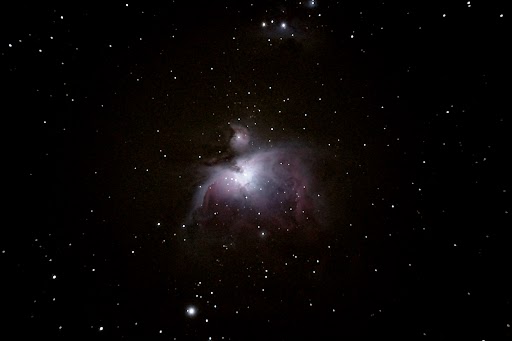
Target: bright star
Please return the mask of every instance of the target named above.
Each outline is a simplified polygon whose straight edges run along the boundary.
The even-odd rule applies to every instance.
[[[186,311],[187,315],[191,317],[195,316],[197,313],[197,311],[195,307],[193,306],[189,306]]]

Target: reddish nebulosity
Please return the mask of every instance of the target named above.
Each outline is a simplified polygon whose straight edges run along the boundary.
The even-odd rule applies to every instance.
[[[316,210],[312,192],[311,165],[313,156],[310,149],[298,147],[274,147],[266,150],[258,149],[251,149],[248,130],[244,127],[232,126],[233,134],[230,141],[230,146],[234,152],[232,159],[228,162],[209,164],[207,179],[200,187],[193,205],[193,222],[205,228],[219,229],[225,228],[230,230],[239,228],[262,227],[270,231],[289,230],[313,222]]]

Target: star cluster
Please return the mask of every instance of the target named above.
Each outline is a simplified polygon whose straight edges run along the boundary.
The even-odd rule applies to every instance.
[[[4,220],[0,234],[0,256],[3,284],[3,339],[51,339],[280,340],[303,339],[506,340],[512,337],[510,262],[510,133],[508,80],[510,17],[505,3],[474,1],[447,2],[273,1],[215,1],[203,3],[176,0],[160,4],[122,3],[6,4],[1,11],[0,56],[4,137]]]

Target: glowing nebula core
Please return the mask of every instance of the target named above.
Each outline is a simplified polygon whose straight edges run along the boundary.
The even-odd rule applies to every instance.
[[[315,199],[319,194],[312,192],[311,166],[313,159],[313,152],[307,148],[295,146],[270,147],[266,149],[252,145],[247,127],[230,125],[232,132],[229,142],[230,157],[208,162],[206,169],[206,179],[198,188],[192,207],[192,214],[189,222],[206,228],[233,229],[252,227],[263,227],[267,230],[287,230],[314,222],[315,209]]]

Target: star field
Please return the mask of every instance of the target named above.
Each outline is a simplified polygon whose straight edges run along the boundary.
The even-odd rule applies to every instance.
[[[5,219],[0,237],[5,340],[33,337],[72,339],[270,340],[311,339],[503,340],[512,337],[510,262],[510,197],[508,73],[510,19],[504,2],[461,1],[452,3],[301,1],[227,1],[205,3],[174,1],[161,5],[131,3],[46,5],[14,4],[3,9],[0,48],[6,182]]]

